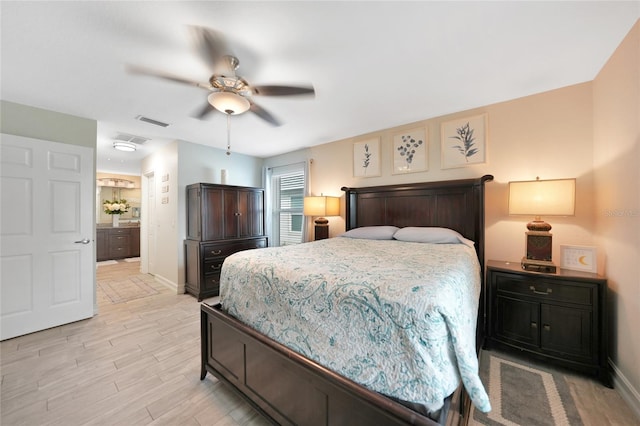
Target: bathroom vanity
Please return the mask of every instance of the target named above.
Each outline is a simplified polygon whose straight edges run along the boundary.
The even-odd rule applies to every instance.
[[[107,226],[98,226],[96,232],[96,253],[97,261],[112,260],[140,256],[140,229],[138,225],[113,227]]]

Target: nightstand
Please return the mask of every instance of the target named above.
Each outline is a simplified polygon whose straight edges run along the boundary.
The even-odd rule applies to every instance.
[[[543,273],[524,271],[519,262],[489,261],[487,263],[487,334],[485,341],[485,349],[497,348],[524,352],[531,356],[598,377],[605,386],[612,387],[608,359],[607,318],[607,279],[596,274],[557,268],[557,273]]]

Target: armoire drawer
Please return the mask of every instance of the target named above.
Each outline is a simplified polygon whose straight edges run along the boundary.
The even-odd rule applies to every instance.
[[[207,259],[217,257],[226,257],[234,253],[245,250],[266,247],[266,238],[257,238],[248,240],[229,242],[206,243],[202,245],[202,251],[203,258]]]

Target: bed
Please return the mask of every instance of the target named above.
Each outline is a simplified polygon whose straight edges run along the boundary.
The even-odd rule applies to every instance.
[[[475,179],[345,189],[347,235],[392,229],[409,238],[335,238],[296,246],[237,253],[224,262],[221,284],[221,305],[201,305],[202,325],[202,379],[209,372],[236,390],[276,424],[465,424],[471,400],[483,411],[490,407],[477,373],[477,353],[484,331],[483,289],[484,251],[484,184],[492,179],[491,175]],[[413,241],[415,227],[437,227],[455,231],[460,244],[429,244]],[[394,262],[382,263],[395,256],[410,261],[411,269],[395,269]],[[427,277],[443,275],[435,267],[455,271],[432,283],[421,283]],[[438,294],[442,295],[436,307],[422,302]],[[426,298],[420,292],[432,293]]]

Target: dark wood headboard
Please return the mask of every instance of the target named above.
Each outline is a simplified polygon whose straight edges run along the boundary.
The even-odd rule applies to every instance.
[[[486,175],[476,179],[470,179],[355,188],[343,187],[346,203],[346,230],[366,226],[391,225],[399,227],[416,226],[425,226],[446,227],[457,231],[466,238],[474,241],[480,263],[484,268],[484,190],[485,182],[493,180],[493,176]]]

